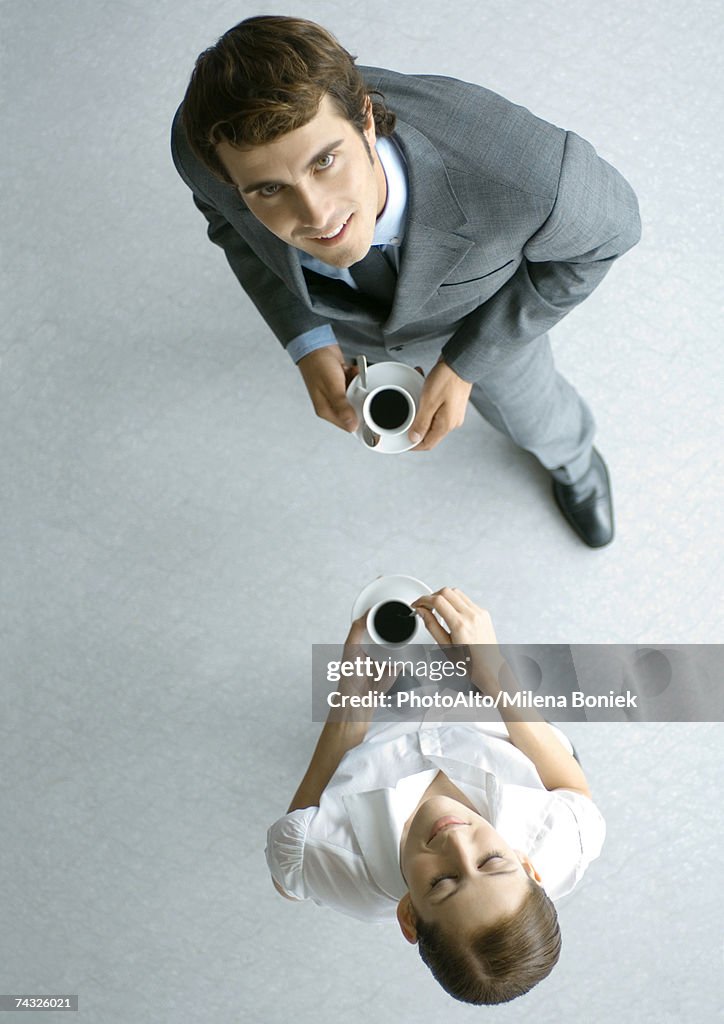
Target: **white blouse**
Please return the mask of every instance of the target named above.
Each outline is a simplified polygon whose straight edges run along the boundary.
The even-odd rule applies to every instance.
[[[397,903],[407,891],[398,860],[402,828],[438,771],[443,771],[513,848],[525,852],[538,872],[548,895],[555,900],[572,891],[590,862],[599,855],[605,836],[605,823],[595,804],[584,795],[566,790],[546,791],[532,762],[512,744],[502,723],[400,723],[373,723],[364,742],[348,751],[323,793],[319,806],[296,810],[277,820],[267,832],[266,859],[273,878],[290,897],[327,906],[362,920],[378,921],[394,917]],[[570,743],[559,730],[555,731],[569,751]]]

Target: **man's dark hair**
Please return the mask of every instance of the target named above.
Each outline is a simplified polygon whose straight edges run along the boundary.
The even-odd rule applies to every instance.
[[[558,961],[561,945],[560,931],[555,907],[541,886],[529,878],[529,890],[521,906],[512,917],[480,931],[463,943],[458,937],[450,937],[439,924],[431,925],[416,917],[417,944],[421,958],[444,989],[457,1000],[480,1005],[503,1003],[524,994],[549,974]]]
[[[222,140],[241,147],[265,144],[308,123],[316,114],[323,96],[328,94],[341,114],[361,132],[365,127],[370,98],[377,135],[388,136],[394,129],[395,115],[386,109],[379,93],[373,99],[352,56],[321,26],[303,19],[278,16],[259,16],[244,20],[224,34],[215,45],[201,53],[196,62],[183,103],[183,125],[190,145],[195,154],[214,175],[227,182],[231,181],[216,154],[216,147]]]

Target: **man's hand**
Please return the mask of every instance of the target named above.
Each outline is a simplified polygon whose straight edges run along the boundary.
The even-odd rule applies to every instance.
[[[346,389],[357,373],[357,369],[347,364],[338,345],[330,345],[313,351],[300,360],[297,365],[303,378],[317,415],[346,431],[351,432],[357,428],[358,424],[356,413],[346,397]]]
[[[416,416],[408,432],[410,441],[417,442],[415,451],[424,451],[433,448],[452,430],[463,424],[472,383],[461,379],[441,358],[426,378]]]

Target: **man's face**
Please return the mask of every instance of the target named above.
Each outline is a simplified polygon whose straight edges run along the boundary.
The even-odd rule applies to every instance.
[[[410,925],[412,937],[401,918],[400,923],[406,938],[414,942],[414,913],[429,923],[441,923],[449,933],[463,935],[481,927],[493,926],[499,920],[512,916],[520,906],[528,890],[528,876],[537,877],[528,860],[509,847],[491,824],[464,804],[445,796],[434,796],[421,804],[401,841],[401,866],[410,894],[401,901],[401,911]]]
[[[339,113],[333,101],[325,94],[314,118],[305,125],[268,144],[239,149],[226,142],[218,144],[217,154],[250,210],[270,231],[285,242],[333,266],[345,268],[363,259],[371,245],[377,216],[384,208],[387,192],[385,175],[376,152],[374,123],[370,109],[363,139],[355,127]]]

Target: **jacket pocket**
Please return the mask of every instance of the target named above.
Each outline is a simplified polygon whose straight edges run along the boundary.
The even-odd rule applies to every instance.
[[[516,260],[512,259],[504,264],[480,276],[459,281],[447,282],[440,283],[440,288],[450,288],[461,287],[474,284],[480,281],[483,281],[513,264]]]

